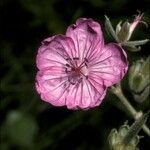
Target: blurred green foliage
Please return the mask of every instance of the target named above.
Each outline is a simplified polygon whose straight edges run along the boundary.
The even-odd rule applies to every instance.
[[[30,0],[1,0],[0,5],[0,15],[1,19],[0,24],[0,39],[1,61],[1,97],[0,110],[1,116],[0,135],[1,139],[0,150],[25,150],[29,149],[42,150],[50,149],[81,150],[107,150],[108,148],[107,137],[112,128],[117,128],[129,117],[122,112],[123,106],[118,102],[117,98],[108,91],[107,95],[101,106],[92,110],[84,111],[72,111],[65,108],[56,108],[40,100],[40,99],[35,90],[34,84],[36,72],[35,57],[41,40],[49,36],[60,33],[64,33],[67,26],[74,22],[79,17],[92,17],[101,23],[103,30],[104,28],[104,15],[106,14],[112,21],[114,25],[120,20],[131,19],[138,9],[139,10],[145,13],[145,20],[149,25],[150,21],[150,12],[149,8],[150,4],[149,0],[136,1],[132,0],[107,0],[109,1],[101,0]],[[139,104],[134,101],[131,93],[128,87],[128,76],[124,79],[123,86],[126,95],[137,108],[138,109],[147,110],[150,106],[150,104],[148,100],[143,103]],[[128,52],[128,56],[131,63],[140,58],[145,58],[149,53],[149,44],[142,46],[142,51],[135,53]],[[148,30],[142,25],[140,25],[133,38],[143,39],[148,38]],[[142,150],[146,150],[150,140],[145,136],[146,138],[140,142],[139,146]],[[111,41],[105,33],[106,42]],[[141,134],[145,134],[142,131]]]

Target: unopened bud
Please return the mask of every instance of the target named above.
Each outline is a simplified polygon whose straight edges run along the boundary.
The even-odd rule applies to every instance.
[[[136,15],[134,21],[130,23],[131,22],[125,21],[123,24],[122,21],[119,22],[116,27],[116,30],[114,30],[114,29],[111,22],[107,16],[105,16],[106,20],[105,21],[105,26],[106,30],[110,36],[114,38],[116,42],[121,43],[119,44],[125,47],[130,51],[131,51],[135,52],[140,50],[141,48],[140,46],[145,44],[150,41],[149,39],[139,40],[134,41],[130,41],[130,39],[132,35],[138,24],[142,22],[147,26],[147,24],[143,21],[142,21],[143,13],[142,14]]]
[[[134,123],[133,123],[130,127],[126,121],[125,124],[120,127],[119,130],[113,129],[112,129],[111,133],[110,133],[108,138],[109,142],[109,147],[110,145],[111,150],[137,150],[138,148],[137,149],[137,145],[139,142],[141,137],[137,135],[143,126],[145,124],[150,113],[150,111],[148,111],[148,112],[144,114],[141,112],[137,113],[136,119]]]
[[[144,14],[142,14],[144,13],[140,14],[136,16],[135,17],[134,21],[130,24],[129,25],[129,32],[128,30],[129,34],[127,38],[127,42],[131,37],[133,32],[139,23],[142,22],[141,20]]]
[[[139,60],[132,65],[129,71],[129,85],[132,92],[134,96],[135,100],[139,101],[140,102],[144,101],[148,96],[149,95],[150,87],[150,79],[149,81],[150,77],[150,57],[148,57],[145,61],[143,60]]]
[[[125,124],[121,126],[118,131],[115,129],[112,130],[108,138],[109,142],[109,147],[110,145],[111,150],[135,150],[137,145],[139,141],[139,136],[136,135],[136,136],[131,139],[129,143],[125,144],[127,143],[123,143],[124,138],[126,137],[130,129],[130,127],[126,124]]]
[[[119,27],[119,25],[117,25],[116,30],[117,31],[118,30],[117,27],[119,28],[120,28],[120,30],[117,35],[120,42],[122,43],[127,41],[129,36],[130,23],[129,22],[125,22],[125,24],[124,22],[121,28],[121,26]]]

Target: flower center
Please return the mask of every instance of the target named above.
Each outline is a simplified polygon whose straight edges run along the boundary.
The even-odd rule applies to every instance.
[[[72,84],[76,84],[77,82],[79,83],[81,82],[83,78],[88,79],[88,70],[87,63],[87,59],[85,59],[82,61],[78,58],[74,57],[76,58],[70,59],[68,59],[68,64],[66,64],[66,70],[65,70],[68,75],[68,81]]]

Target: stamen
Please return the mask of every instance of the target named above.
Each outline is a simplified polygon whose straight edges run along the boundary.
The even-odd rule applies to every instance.
[[[66,64],[67,67],[72,67],[68,64]]]
[[[66,58],[67,61],[72,59],[70,58]]]
[[[79,57],[73,57],[73,60],[79,60]]]
[[[72,71],[75,71],[75,68],[71,68]]]
[[[87,58],[84,58],[85,62],[88,62]]]
[[[79,66],[79,68],[85,67],[81,65],[85,64],[87,66],[86,62],[88,62],[88,61],[85,57],[84,60]]]
[[[80,61],[79,60],[80,64],[78,64],[79,57],[74,57],[71,59],[68,58],[67,60],[69,60],[68,63],[64,64],[66,65],[66,69],[65,71],[68,75],[68,80],[72,85],[76,85],[74,84],[82,82],[82,80],[83,78],[88,79],[87,73],[86,71],[87,67],[87,63],[88,61],[85,57],[82,62]]]
[[[78,81],[78,83],[81,83],[83,78],[80,78]]]

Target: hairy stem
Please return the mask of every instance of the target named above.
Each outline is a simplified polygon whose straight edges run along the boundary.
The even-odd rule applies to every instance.
[[[136,120],[140,117],[139,114],[140,116],[142,112],[137,112],[135,108],[132,106],[128,100],[124,95],[122,91],[121,86],[119,83],[116,87],[112,86],[111,89],[114,94],[119,98],[122,103],[130,113],[135,120]],[[143,128],[144,132],[149,136],[150,136],[150,129],[144,124],[142,128]]]

